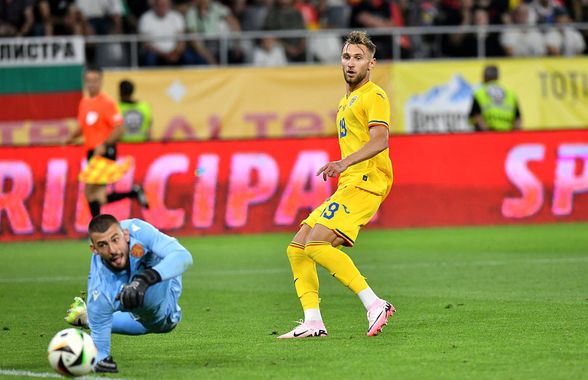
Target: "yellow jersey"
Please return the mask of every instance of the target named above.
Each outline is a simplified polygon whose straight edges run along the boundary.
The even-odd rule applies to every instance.
[[[368,82],[348,95],[344,96],[339,104],[336,121],[338,129],[338,138],[342,159],[348,156],[359,149],[370,140],[369,128],[376,126],[384,126],[389,129],[390,111],[390,105],[386,93],[378,86],[369,80]],[[369,159],[351,166],[340,175],[338,184],[339,188],[351,185],[384,197],[389,193],[393,180],[392,164],[389,155],[389,148]]]

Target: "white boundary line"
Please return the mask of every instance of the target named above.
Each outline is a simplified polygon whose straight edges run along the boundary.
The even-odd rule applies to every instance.
[[[64,377],[56,373],[42,372],[36,372],[20,370],[16,370],[12,369],[13,370],[0,369],[0,376],[23,376],[37,378],[62,378]],[[123,380],[125,379],[108,377],[108,378],[103,377],[87,376],[79,377],[79,379],[94,380],[102,380],[106,379],[111,380]]]

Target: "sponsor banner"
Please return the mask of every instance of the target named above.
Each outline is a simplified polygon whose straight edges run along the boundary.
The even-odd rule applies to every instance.
[[[507,59],[487,61],[467,61],[401,62],[392,65],[392,113],[397,118],[392,130],[396,132],[418,133],[435,132],[459,132],[472,130],[468,117],[474,91],[479,87],[484,66],[489,63],[497,64],[500,71],[500,83],[514,90],[518,97],[524,128],[529,130],[548,129],[588,128],[588,77],[588,57],[573,58]]]
[[[336,66],[299,66],[275,68],[223,68],[122,71],[106,71],[104,81],[105,91],[117,98],[119,80],[130,79],[136,84],[135,97],[152,105],[154,119],[152,137],[157,141],[210,140],[329,136],[335,135],[336,129],[334,123],[337,104],[346,91],[340,68]],[[372,73],[372,80],[383,88],[391,96],[391,131],[398,134],[433,132],[437,133],[471,131],[468,116],[474,90],[479,86],[485,61],[436,61],[432,62],[404,62],[389,64],[378,64]],[[573,58],[511,59],[487,61],[499,65],[501,73],[501,82],[517,92],[523,119],[523,128],[527,130],[584,128],[588,126],[588,57]],[[20,108],[21,119],[15,119],[14,113],[0,111],[0,145],[52,144],[56,142],[53,130],[55,124],[67,125],[70,131],[77,127],[72,120],[76,104],[70,103],[58,109],[67,111],[69,117],[56,115],[56,111],[44,116],[24,106]],[[36,81],[39,92],[44,88],[67,91],[47,81]],[[31,116],[22,116],[29,110],[37,122],[32,128]],[[11,88],[22,87],[20,80],[12,80]],[[37,107],[33,110],[50,110],[56,107]],[[64,80],[58,82],[59,86],[73,82]],[[81,90],[81,78],[76,85]],[[37,133],[38,128],[49,130]]]
[[[152,106],[154,120],[152,138],[156,140],[197,140],[321,136],[334,136],[336,132],[335,122],[338,103],[345,94],[345,84],[340,66],[311,66],[268,68],[251,67],[202,70],[110,71],[105,73],[105,90],[111,94],[118,94],[118,83],[124,79],[131,79],[136,85],[135,93],[137,99],[146,101]],[[389,93],[390,75],[388,64],[374,70],[373,79]]]
[[[395,183],[376,218],[366,228],[416,227],[588,221],[588,131],[574,131],[395,136],[389,141],[395,174]],[[103,212],[113,214],[120,218],[139,217],[172,234],[223,234],[295,231],[300,221],[336,189],[335,181],[324,182],[314,174],[326,162],[339,157],[337,140],[331,138],[242,141],[126,144],[119,145],[119,160],[132,159],[131,169],[111,188],[127,192],[134,182],[144,184],[151,208],[143,211],[134,201],[124,200],[103,207]],[[0,148],[0,241],[84,236],[90,215],[77,175],[85,165],[83,147],[53,147],[15,148]]]
[[[0,39],[0,67],[32,66],[84,64],[85,58],[84,39],[79,36],[69,36],[67,37],[45,37],[23,38],[6,38]]]

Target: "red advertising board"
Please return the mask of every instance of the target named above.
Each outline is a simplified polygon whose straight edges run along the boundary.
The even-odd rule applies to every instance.
[[[588,221],[588,131],[572,131],[393,136],[390,140],[390,152],[394,168],[395,183],[389,196],[369,228],[414,227]],[[141,210],[135,202],[124,200],[103,207],[102,212],[111,213],[120,218],[141,217],[164,231],[186,234],[218,234],[293,231],[308,212],[329,196],[336,186],[336,181],[325,182],[314,174],[328,160],[338,159],[339,152],[336,138],[282,139],[276,140],[125,144],[119,146],[119,158],[130,156],[134,161],[132,168],[114,188],[126,192],[134,182],[144,184],[151,206],[149,210]],[[0,152],[0,241],[74,237],[84,237],[89,213],[77,176],[85,162],[82,147],[1,147]]]

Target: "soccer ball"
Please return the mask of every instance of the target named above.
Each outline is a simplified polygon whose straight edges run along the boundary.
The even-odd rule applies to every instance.
[[[97,353],[97,349],[91,337],[83,331],[75,328],[68,328],[57,333],[50,342],[48,348],[48,359],[51,366],[60,374],[66,376],[82,376],[90,373],[96,360]]]

